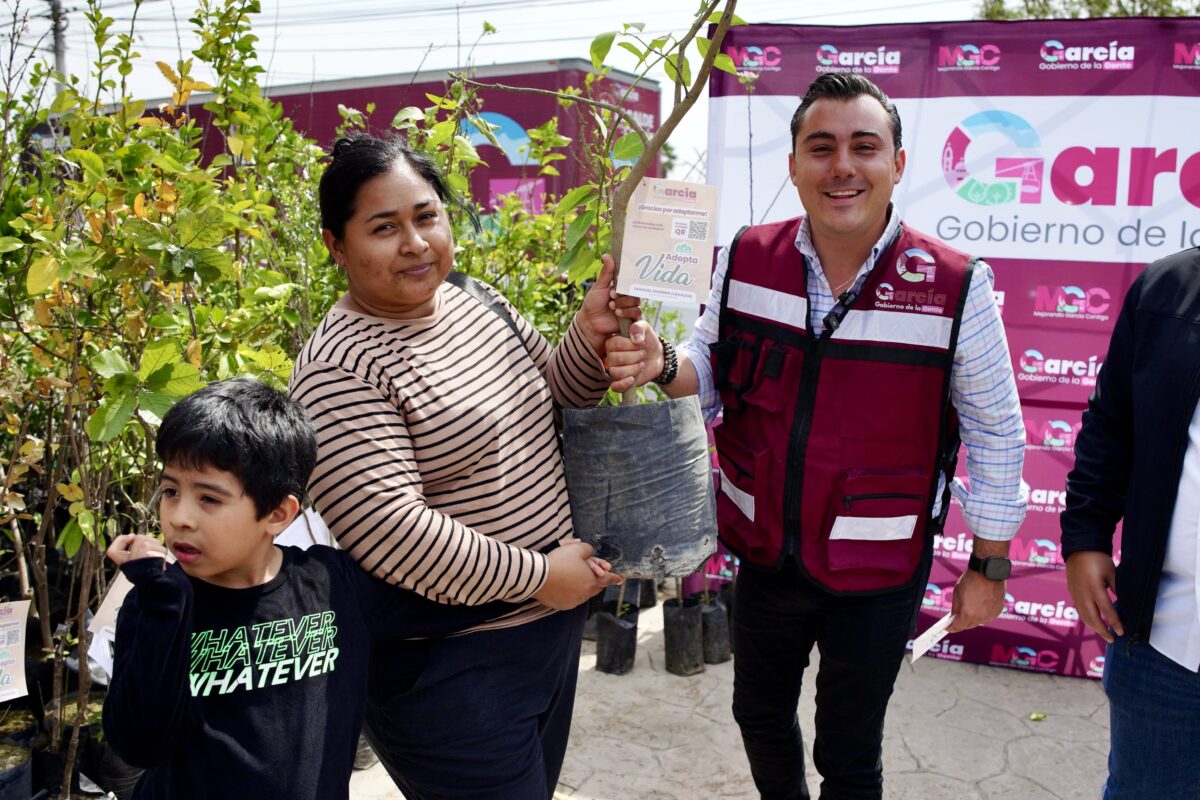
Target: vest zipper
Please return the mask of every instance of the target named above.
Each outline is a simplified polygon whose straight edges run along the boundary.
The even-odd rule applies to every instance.
[[[814,405],[824,342],[832,335],[832,330],[826,329],[805,355],[797,400],[786,465],[784,518],[785,527],[781,557],[793,554],[802,563],[800,556],[801,522],[801,506],[804,472],[804,457],[811,425],[811,415]]]

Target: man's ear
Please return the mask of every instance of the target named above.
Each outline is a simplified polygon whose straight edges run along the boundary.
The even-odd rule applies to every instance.
[[[902,148],[896,153],[895,164],[896,172],[894,184],[898,185],[903,175],[906,164],[906,151]]]
[[[272,537],[277,536],[281,533],[293,522],[300,510],[300,504],[298,498],[293,495],[287,495],[274,509],[269,512],[265,519],[268,531]]]

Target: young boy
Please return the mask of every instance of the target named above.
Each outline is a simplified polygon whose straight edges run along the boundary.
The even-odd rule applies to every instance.
[[[502,602],[473,607],[440,605],[372,578],[340,552],[329,547],[279,548],[272,541],[296,516],[316,457],[314,431],[304,411],[277,391],[248,379],[217,382],[177,403],[165,416],[157,437],[157,453],[163,465],[159,514],[166,548],[149,536],[117,536],[107,554],[134,584],[117,619],[115,667],[102,715],[105,734],[122,759],[147,770],[134,791],[135,800],[154,798],[246,797],[326,800],[345,798],[363,716],[369,648],[374,637],[408,638],[448,634],[503,615],[511,606]],[[178,563],[166,566],[167,548]]]

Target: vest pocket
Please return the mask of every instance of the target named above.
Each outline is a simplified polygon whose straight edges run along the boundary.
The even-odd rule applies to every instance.
[[[724,423],[713,429],[719,459],[720,485],[717,495],[717,516],[719,532],[726,543],[747,557],[754,558],[771,546],[759,532],[769,530],[770,526],[765,524],[768,452],[766,448],[751,449],[732,431],[732,427]]]
[[[754,380],[759,350],[759,337],[736,330],[729,338],[717,341],[709,345],[713,363],[713,379],[724,406],[735,410],[742,408],[742,397],[751,387]]]
[[[842,472],[836,480],[828,502],[824,534],[828,569],[832,572],[848,570],[868,570],[895,573],[906,578],[916,569],[923,547],[930,479],[917,470],[850,469]]]
[[[799,353],[795,348],[782,343],[765,339],[760,342],[760,353],[750,389],[745,392],[742,399],[747,404],[772,412],[783,412],[795,405],[797,388],[800,382],[799,368],[800,362]]]

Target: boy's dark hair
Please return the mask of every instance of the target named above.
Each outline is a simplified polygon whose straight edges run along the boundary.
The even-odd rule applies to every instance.
[[[388,138],[378,138],[362,132],[356,132],[335,142],[331,151],[331,161],[321,178],[319,186],[319,201],[322,227],[329,230],[337,240],[343,239],[346,222],[355,214],[358,191],[366,182],[389,171],[399,159],[404,159],[415,172],[431,185],[443,205],[448,208],[457,208],[467,214],[474,228],[479,229],[478,217],[450,186],[443,172],[428,154],[410,147],[401,136],[395,135]]]
[[[165,415],[157,435],[156,452],[162,463],[187,468],[213,468],[232,473],[241,483],[245,492],[254,502],[258,519],[264,518],[290,494],[302,499],[315,464],[317,449],[314,427],[303,408],[275,389],[249,378],[233,378],[212,383],[177,402]]]
[[[900,152],[902,145],[902,132],[901,121],[895,105],[885,93],[870,80],[858,74],[843,72],[821,74],[809,87],[791,121],[791,139],[793,148],[804,117],[809,107],[818,100],[823,99],[849,101],[861,96],[869,96],[875,99],[881,104],[888,116],[892,134],[895,154]]]

